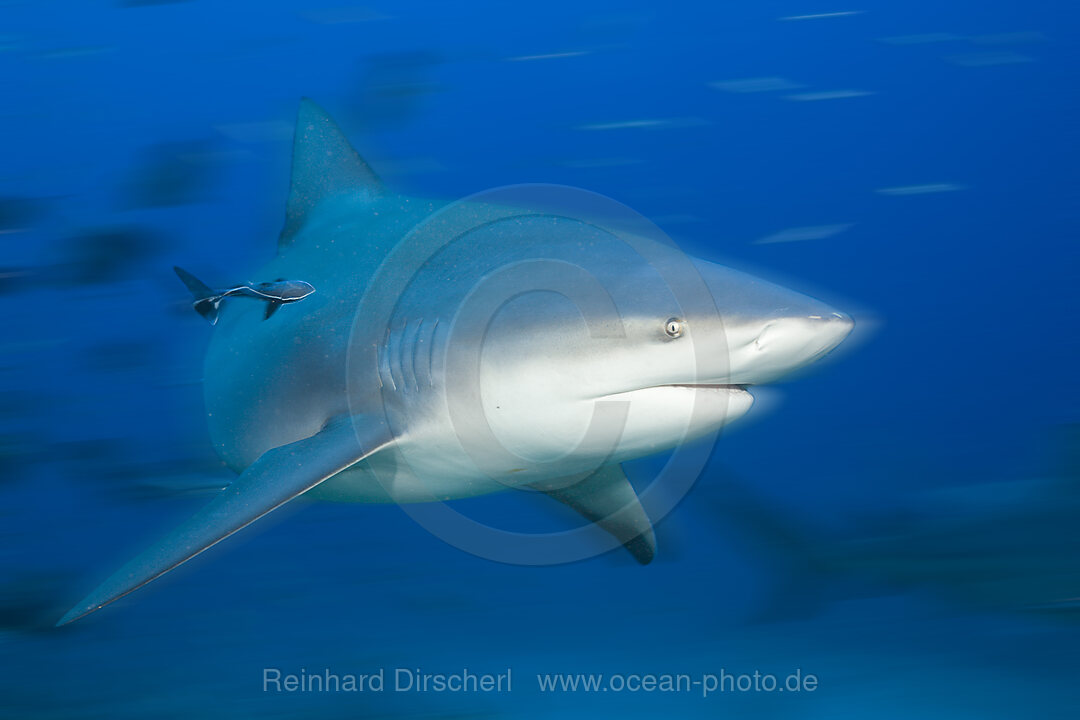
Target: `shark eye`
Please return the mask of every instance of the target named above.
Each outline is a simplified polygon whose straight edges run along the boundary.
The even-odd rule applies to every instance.
[[[665,333],[671,338],[677,338],[683,333],[683,322],[676,318],[669,318],[665,324]]]

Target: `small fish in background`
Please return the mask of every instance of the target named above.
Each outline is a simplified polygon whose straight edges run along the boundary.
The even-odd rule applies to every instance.
[[[881,188],[874,191],[878,194],[889,196],[909,196],[951,192],[960,191],[968,188],[964,185],[948,182],[939,182],[935,183],[929,183]]]
[[[228,297],[247,297],[268,302],[264,319],[269,319],[281,305],[300,301],[315,292],[315,287],[304,281],[288,280],[280,278],[272,282],[247,283],[224,289],[215,290],[204,284],[190,273],[178,267],[174,267],[175,272],[192,293],[195,299],[193,305],[196,311],[213,325],[217,324],[221,303]]]
[[[770,244],[825,239],[846,231],[852,227],[855,223],[841,223],[829,225],[811,226],[789,228],[755,240],[753,244]]]
[[[759,93],[796,90],[806,86],[782,77],[769,76],[767,77],[757,77],[711,82],[707,85],[717,90],[734,93]]]

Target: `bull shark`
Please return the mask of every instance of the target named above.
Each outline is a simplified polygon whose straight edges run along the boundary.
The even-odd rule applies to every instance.
[[[546,210],[536,211],[497,199],[470,198],[449,205],[389,192],[326,112],[306,98],[298,111],[286,218],[275,257],[259,275],[301,279],[319,290],[291,311],[265,321],[255,304],[238,304],[222,315],[206,351],[204,397],[211,440],[222,461],[240,476],[182,526],[124,566],[60,619],[58,626],[74,621],[137,589],[300,495],[354,502],[435,503],[513,488],[532,490],[571,507],[646,565],[656,553],[652,523],[620,464],[707,436],[750,410],[751,386],[775,380],[826,355],[850,333],[854,321],[821,301],[724,266],[690,257],[657,239]]]

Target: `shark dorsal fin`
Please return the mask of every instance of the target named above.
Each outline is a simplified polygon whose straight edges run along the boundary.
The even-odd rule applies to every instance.
[[[279,239],[279,251],[289,246],[305,222],[309,213],[324,200],[330,197],[352,193],[362,197],[373,198],[382,192],[382,182],[351,145],[336,123],[318,104],[307,98],[302,98],[298,112],[293,147],[291,179],[285,224]]]

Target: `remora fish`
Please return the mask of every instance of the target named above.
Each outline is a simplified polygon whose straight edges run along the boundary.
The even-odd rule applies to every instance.
[[[850,334],[853,320],[812,298],[717,264],[694,259],[655,239],[606,232],[594,223],[482,201],[452,204],[436,212],[435,203],[389,193],[326,113],[309,99],[299,106],[291,186],[278,255],[261,273],[267,277],[304,277],[320,289],[295,312],[265,324],[249,304],[222,315],[206,355],[204,390],[210,435],[218,454],[240,477],[175,532],[120,569],[59,621],[69,623],[140,587],[303,493],[362,502],[421,503],[480,495],[511,487],[537,490],[571,507],[626,547],[643,564],[656,552],[651,522],[619,464],[705,436],[747,412],[753,399],[746,386],[770,381],[821,358]],[[504,532],[492,547],[514,541]]]
[[[264,319],[269,319],[282,304],[298,302],[316,291],[310,283],[280,278],[272,282],[247,283],[225,289],[213,290],[184,269],[174,266],[175,272],[194,297],[193,308],[213,325],[217,323],[222,301],[228,297],[245,297],[267,301]]]

